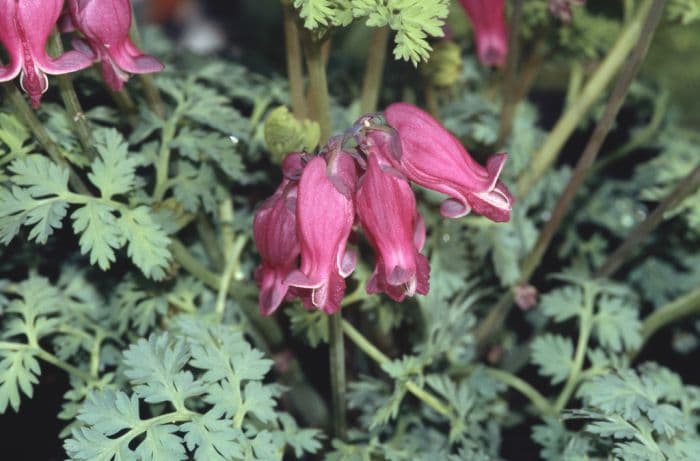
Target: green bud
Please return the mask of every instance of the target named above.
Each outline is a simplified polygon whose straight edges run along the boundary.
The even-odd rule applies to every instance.
[[[272,153],[273,159],[276,163],[280,163],[287,153],[297,151],[311,151],[318,145],[320,138],[320,127],[318,123],[310,120],[299,121],[295,117],[285,106],[281,106],[274,109],[269,113],[264,125],[264,137],[267,148]]]
[[[454,85],[458,80],[461,74],[463,65],[461,51],[458,45],[449,41],[442,41],[434,46],[434,50],[428,62],[423,65],[421,69],[423,74],[434,86],[441,87],[448,87]]]

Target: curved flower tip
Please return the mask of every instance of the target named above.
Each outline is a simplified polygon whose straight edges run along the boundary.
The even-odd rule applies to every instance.
[[[322,157],[314,157],[306,166],[300,178],[296,208],[297,234],[300,240],[301,254],[300,268],[292,272],[286,277],[285,282],[288,286],[310,290],[310,296],[300,296],[309,304],[330,314],[338,311],[345,289],[344,279],[354,268],[355,257],[346,250],[347,241],[354,221],[354,208],[352,200],[338,190],[328,175],[329,166]],[[341,166],[342,176],[350,173]]]
[[[259,302],[261,313],[266,316],[274,313],[288,294],[288,286],[285,282],[286,276],[297,267],[297,261],[300,251],[300,247],[296,232],[295,202],[297,191],[297,184],[284,180],[274,195],[264,202],[255,215],[253,225],[253,234],[256,245],[262,257],[262,262],[255,272],[255,278],[260,287],[260,295]]]
[[[157,72],[165,68],[157,59],[145,54],[135,46],[128,36],[132,18],[130,0],[69,0],[68,5],[73,24],[85,35],[85,44],[102,62],[103,75],[107,83],[115,90],[122,90],[124,83],[128,80],[129,74],[136,74]]]
[[[400,301],[406,296],[412,296],[416,293],[427,295],[429,271],[427,259],[419,253],[425,239],[425,225],[417,212],[415,198],[410,186],[406,180],[385,171],[376,155],[369,154],[367,171],[362,178],[356,197],[358,214],[369,241],[378,253],[374,271],[367,284],[367,293],[386,292],[393,300]]]
[[[485,167],[474,160],[458,140],[430,115],[418,108],[406,103],[394,103],[385,110],[386,121],[396,130],[401,146],[401,155],[398,161],[390,154],[384,154],[382,158],[392,161],[394,166],[410,180],[426,188],[443,193],[450,197],[441,205],[441,214],[446,217],[457,218],[474,211],[498,222],[508,221],[514,200],[507,188],[499,179],[508,154],[500,153],[492,156]],[[389,145],[382,134],[369,133],[370,138],[378,138],[376,144],[379,148]]]
[[[12,80],[21,73],[20,82],[21,87],[29,96],[35,108],[39,106],[43,94],[48,88],[48,81],[46,74],[57,75],[77,71],[90,66],[92,62],[88,56],[72,51],[55,58],[50,57],[46,52],[46,42],[61,13],[64,0],[27,0],[23,1],[9,0],[0,0],[0,41],[8,51],[9,63],[6,67],[0,67],[0,82]]]
[[[505,0],[460,0],[460,2],[470,18],[473,25],[478,58],[484,64],[490,66],[501,67],[505,65],[507,56],[508,45],[504,11],[505,9]]]

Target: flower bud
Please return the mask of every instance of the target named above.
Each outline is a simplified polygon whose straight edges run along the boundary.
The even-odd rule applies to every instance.
[[[273,156],[274,163],[279,163],[286,153],[296,151],[311,151],[318,145],[320,138],[320,127],[318,123],[313,121],[307,120],[300,121],[283,105],[272,110],[269,114],[264,125],[264,135],[266,146]]]

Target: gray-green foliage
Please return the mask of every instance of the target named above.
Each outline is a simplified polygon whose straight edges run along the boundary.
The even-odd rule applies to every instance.
[[[90,393],[77,416],[80,425],[74,428],[71,436],[64,444],[71,460],[151,459],[176,460],[216,460],[235,459],[268,460],[281,459],[286,444],[292,446],[297,454],[319,450],[318,431],[310,429],[299,429],[289,415],[275,411],[276,399],[283,390],[278,386],[261,382],[273,363],[245,341],[241,333],[223,325],[209,324],[192,317],[176,318],[172,334],[162,333],[138,341],[125,351],[123,357],[124,373],[133,391],[129,392],[106,389]],[[140,409],[140,402],[165,405],[166,410],[151,411],[147,418]]]
[[[355,19],[362,18],[368,27],[388,27],[396,32],[394,54],[395,58],[410,61],[416,66],[418,62],[427,60],[432,49],[428,42],[428,37],[443,37],[442,27],[447,16],[449,1],[443,0],[294,0],[293,4],[297,8],[306,28],[314,30],[321,27],[346,26]]]

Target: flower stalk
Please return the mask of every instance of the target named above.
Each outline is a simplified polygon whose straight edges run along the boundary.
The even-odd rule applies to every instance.
[[[287,70],[288,82],[289,80],[293,114],[300,120],[306,118],[307,109],[304,94],[303,67],[303,60],[297,16],[290,4],[283,5],[284,25],[285,43]]]
[[[369,113],[377,110],[377,106],[385,63],[387,51],[387,46],[390,30],[388,26],[383,26],[374,30],[369,48],[369,52],[366,63],[361,96],[360,109],[361,114]]]
[[[343,321],[341,311],[329,316],[329,350],[330,378],[332,398],[333,432],[336,438],[346,440],[347,436],[346,407],[347,409],[346,394],[346,382],[345,353],[343,331]]]
[[[323,54],[323,47],[325,39],[315,39],[311,34],[307,32],[303,40],[309,78],[309,114],[312,119],[318,122],[321,129],[320,143],[323,144],[328,140],[331,134],[330,105],[330,98],[328,89],[325,60]]]

